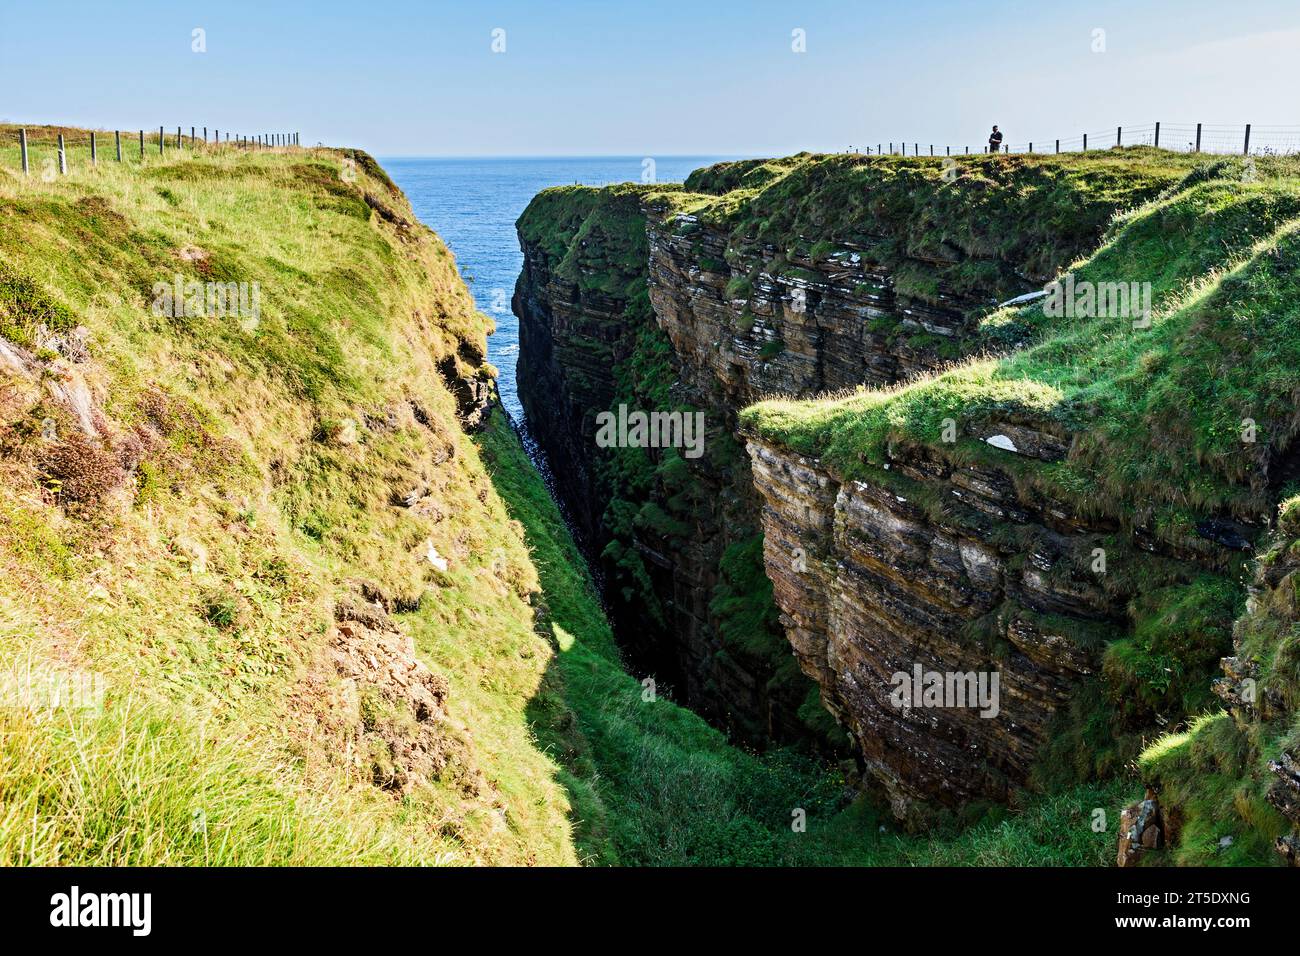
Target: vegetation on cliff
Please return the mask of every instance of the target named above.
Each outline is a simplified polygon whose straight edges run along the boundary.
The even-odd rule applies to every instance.
[[[247,151],[221,146],[92,167],[74,157],[69,175],[48,182],[0,167],[0,312],[3,316],[0,646],[6,700],[0,714],[0,859],[7,863],[177,864],[575,862],[566,819],[571,807],[552,760],[536,746],[525,712],[550,656],[528,605],[538,580],[526,547],[459,424],[451,385],[480,376],[487,320],[475,310],[445,245],[414,219],[404,198],[365,154],[328,150]],[[206,312],[207,282],[257,284],[243,311]],[[172,288],[177,276],[197,307],[156,309],[157,282]],[[67,707],[69,686],[103,693]]]
[[[893,291],[925,303],[980,309],[1020,293],[1026,281],[1044,281],[1092,246],[1115,212],[1140,204],[1179,180],[1189,164],[1181,157],[1150,150],[1124,150],[1081,156],[964,156],[939,159],[808,154],[774,160],[726,163],[696,171],[687,180],[682,193],[664,197],[663,208],[730,232],[729,259],[740,260],[747,250],[776,253],[767,268],[797,277],[799,260],[823,261],[848,247],[858,251],[865,263],[891,274]],[[888,326],[874,328],[918,348],[929,346],[947,350],[948,359],[971,353],[967,345],[883,319]],[[699,226],[684,220],[674,228],[688,231]]]
[[[1112,835],[1092,832],[1089,810],[1116,805],[1128,784],[1060,783],[1069,788],[1009,808],[974,806],[924,838],[883,832],[881,807],[853,792],[839,769],[802,754],[735,748],[700,717],[655,694],[625,671],[589,575],[555,505],[499,411],[467,435],[491,371],[482,364],[489,321],[475,310],[444,244],[416,221],[400,192],[364,153],[301,149],[246,152],[222,146],[90,168],[75,156],[68,176],[24,179],[0,149],[0,862],[70,864],[1091,864],[1106,862]],[[611,354],[618,397],[674,408],[667,345],[645,299],[643,201],[707,203],[706,175],[688,186],[573,190],[521,223],[574,283],[624,302],[631,335],[626,353]],[[1181,664],[1214,642],[1194,639],[1234,615],[1238,597],[1221,574],[1152,595],[1149,627],[1117,640],[1137,699],[1161,705],[1168,695],[1195,693],[1192,679],[1158,688],[1161,653]],[[777,641],[758,539],[744,530],[721,557],[711,604],[725,647],[790,663]],[[1215,240],[1249,260],[1213,284],[1283,305],[1289,186],[1261,163],[1268,196]],[[678,454],[612,456],[606,476],[633,527],[669,535],[700,506]],[[828,426],[874,398],[759,407],[746,422],[850,470],[870,466],[872,441],[902,440],[885,430],[855,444],[842,460]],[[257,284],[256,309],[154,309],[162,285]],[[1031,343],[1015,360],[1037,356],[1065,397],[1075,388],[1044,351],[1055,340],[1033,308],[994,317],[987,334]],[[1120,222],[1105,250],[1121,250],[1124,233],[1185,192],[1224,212],[1236,201],[1216,193],[1225,176],[1202,176]],[[1229,803],[1262,833],[1281,829],[1256,796],[1232,798],[1226,785],[1197,805],[1187,778],[1189,820]],[[1162,754],[1170,793],[1209,721]],[[1272,724],[1250,760],[1256,768],[1295,734]],[[1194,292],[1169,291],[1159,329],[1191,307]],[[1192,343],[1172,339],[1156,369],[1197,359]],[[1233,499],[1233,463],[1215,461],[1230,494],[1224,500],[1250,509],[1271,491]],[[1285,381],[1269,381],[1259,422],[1275,422]],[[711,436],[723,469],[745,463],[736,443]],[[1293,671],[1283,631],[1268,665],[1279,675]],[[1265,325],[1251,341],[1277,351],[1284,326]],[[1041,418],[1058,405],[1045,390],[1023,406]],[[1225,369],[1227,395],[1252,387]],[[790,172],[816,163],[799,157],[775,165]],[[958,442],[961,455],[986,453],[977,441]],[[825,723],[811,697],[803,716]]]

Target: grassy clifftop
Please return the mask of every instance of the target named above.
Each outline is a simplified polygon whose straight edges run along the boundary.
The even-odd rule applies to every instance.
[[[1069,269],[1077,284],[1150,283],[1152,307],[1149,327],[1134,327],[1142,317],[1090,314],[1049,317],[1042,301],[989,315],[981,327],[983,345],[1004,358],[982,358],[899,388],[803,402],[767,402],[747,410],[745,421],[760,433],[803,453],[823,457],[847,477],[883,463],[890,442],[940,443],[944,419],[961,422],[960,455],[1006,466],[1009,456],[972,436],[981,422],[1021,418],[1078,439],[1068,459],[1052,466],[1024,468],[1023,479],[1089,513],[1131,519],[1139,502],[1159,508],[1169,537],[1184,536],[1192,513],[1218,511],[1246,521],[1266,519],[1279,495],[1267,479],[1270,463],[1275,477],[1300,423],[1294,412],[1296,292],[1293,273],[1296,228],[1300,221],[1300,171],[1292,160],[1227,161],[1196,167],[1157,196],[1114,219],[1099,249]]]
[[[1018,293],[1026,281],[1045,280],[1092,247],[1114,213],[1139,204],[1181,179],[1191,165],[1184,157],[1152,150],[1138,149],[1067,156],[965,156],[940,159],[807,154],[784,158],[719,164],[691,174],[679,195],[665,196],[665,206],[728,232],[733,252],[759,251],[779,269],[781,260],[817,260],[846,245],[859,250],[864,264],[890,272],[895,290],[920,301],[951,305],[969,297],[977,308]]]

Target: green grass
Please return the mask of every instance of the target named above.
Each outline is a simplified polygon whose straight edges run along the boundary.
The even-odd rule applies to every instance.
[[[10,706],[0,710],[0,736],[5,762],[0,781],[0,865],[154,866],[159,865],[426,865],[455,860],[455,845],[432,834],[417,840],[421,827],[411,827],[395,840],[387,798],[344,788],[305,788],[295,772],[221,725],[206,725],[175,709],[130,696],[112,699],[102,715],[64,708],[42,714]]]
[[[1178,822],[1180,831],[1174,844],[1157,856],[1157,861],[1191,865],[1276,865],[1281,862],[1272,845],[1278,836],[1295,831],[1294,822],[1284,818],[1265,798],[1276,779],[1267,765],[1286,749],[1293,753],[1300,747],[1300,626],[1297,622],[1296,571],[1300,558],[1296,543],[1295,498],[1288,498],[1280,507],[1279,526],[1258,559],[1252,603],[1236,622],[1234,656],[1256,667],[1253,705],[1230,713],[1210,705],[1185,728],[1158,738],[1140,755],[1139,768],[1144,780],[1157,790],[1167,813]],[[1224,837],[1232,837],[1230,846],[1221,845]]]
[[[729,233],[731,249],[761,254],[763,242],[799,245],[792,237],[816,237],[804,253],[817,259],[848,242],[861,251],[864,261],[894,273],[899,292],[937,305],[940,286],[951,296],[972,296],[984,304],[991,295],[1007,299],[1021,290],[1025,275],[1045,279],[1093,247],[1115,211],[1139,204],[1177,182],[1193,165],[1191,158],[1141,147],[1077,156],[956,157],[947,165],[940,159],[802,153],[778,160],[725,163],[692,173],[681,191],[654,197],[670,211],[686,212]]]

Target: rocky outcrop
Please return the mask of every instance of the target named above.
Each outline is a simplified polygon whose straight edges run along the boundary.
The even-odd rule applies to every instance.
[[[1281,535],[1259,561],[1245,611],[1235,628],[1235,654],[1222,660],[1223,676],[1213,685],[1257,759],[1261,741],[1267,740],[1293,720],[1300,697],[1295,678],[1300,649],[1293,635],[1300,612],[1297,596],[1300,585],[1300,553],[1295,545],[1300,536],[1297,502],[1294,498],[1283,509]],[[1277,836],[1273,848],[1289,866],[1300,865],[1300,752],[1294,746],[1282,748],[1275,758],[1263,759],[1262,787],[1265,801],[1291,825],[1291,832]]]
[[[861,244],[842,241],[811,255],[812,241],[802,238],[799,250],[787,255],[771,244],[737,245],[724,229],[700,223],[695,217],[681,214],[650,222],[649,288],[656,315],[678,353],[705,387],[717,383],[735,409],[772,395],[803,397],[865,383],[887,385],[939,367],[960,356],[977,307],[992,303],[942,292],[934,305],[896,290],[892,268],[866,260]],[[1022,280],[1021,292],[1031,287]]]
[[[1227,713],[1209,710],[1184,730],[1157,739],[1138,762],[1149,800],[1159,796],[1159,845],[1166,848],[1169,861],[1192,865],[1227,862],[1239,865],[1269,865],[1279,858],[1288,866],[1300,865],[1300,754],[1294,744],[1295,718],[1300,700],[1300,645],[1295,626],[1300,617],[1296,586],[1300,585],[1300,521],[1299,498],[1283,503],[1278,530],[1255,560],[1244,612],[1233,623],[1233,654],[1221,659],[1222,674],[1212,687]],[[1136,844],[1127,830],[1121,830],[1119,865],[1131,865],[1153,848],[1149,840]]]
[[[900,819],[911,817],[916,802],[934,800],[954,808],[975,799],[1006,799],[1010,787],[1024,782],[1053,716],[1079,682],[1100,669],[1096,651],[1082,647],[1061,628],[1101,628],[1111,622],[1116,604],[1104,591],[1098,577],[1081,575],[1073,567],[1099,531],[1051,506],[1025,499],[1004,473],[953,465],[917,450],[897,459],[878,481],[842,481],[822,465],[752,437],[748,444],[756,487],[763,498],[765,558],[787,634],[803,669],[822,687],[822,700],[856,740],[871,773],[883,784]],[[972,706],[899,706],[895,674],[912,675],[919,665],[923,673],[997,675],[999,704],[996,715]],[[1021,525],[1020,548],[994,540],[994,524],[1009,520]],[[942,516],[935,516],[923,502],[947,499]]]
[[[1160,849],[1163,845],[1165,824],[1159,801],[1154,793],[1148,790],[1143,799],[1122,810],[1117,861],[1119,867],[1137,867],[1144,852]]]

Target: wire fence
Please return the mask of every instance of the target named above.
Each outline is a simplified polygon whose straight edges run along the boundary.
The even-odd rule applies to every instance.
[[[295,132],[244,134],[198,126],[169,128],[161,126],[154,129],[100,131],[61,127],[0,127],[4,132],[0,147],[0,165],[18,166],[24,174],[38,174],[47,179],[53,175],[64,175],[79,164],[97,165],[101,162],[140,162],[178,152],[218,149],[257,150],[299,148],[299,134]]]
[[[0,165],[20,166],[25,175],[38,168],[43,177],[66,174],[70,167],[82,163],[145,161],[149,157],[162,157],[174,151],[222,148],[249,150],[301,148],[298,132],[247,134],[195,126],[170,128],[102,131],[55,127],[0,127]],[[1066,137],[1001,144],[1000,152],[1020,154],[1057,154],[1133,146],[1146,146],[1187,153],[1254,155],[1258,156],[1300,154],[1300,125],[1221,125],[1157,122],[1152,124],[1123,126]],[[992,152],[988,144],[977,146],[891,141],[849,150],[870,155],[957,156]],[[583,185],[609,185],[609,181],[592,181]]]
[[[1000,152],[1021,154],[1078,152],[1128,146],[1149,146],[1178,152],[1247,155],[1282,155],[1300,153],[1300,126],[1213,125],[1198,123],[1157,123],[1123,126],[1066,137],[1001,144]],[[975,146],[896,141],[884,142],[853,151],[884,155],[953,156],[992,152],[988,144]]]

